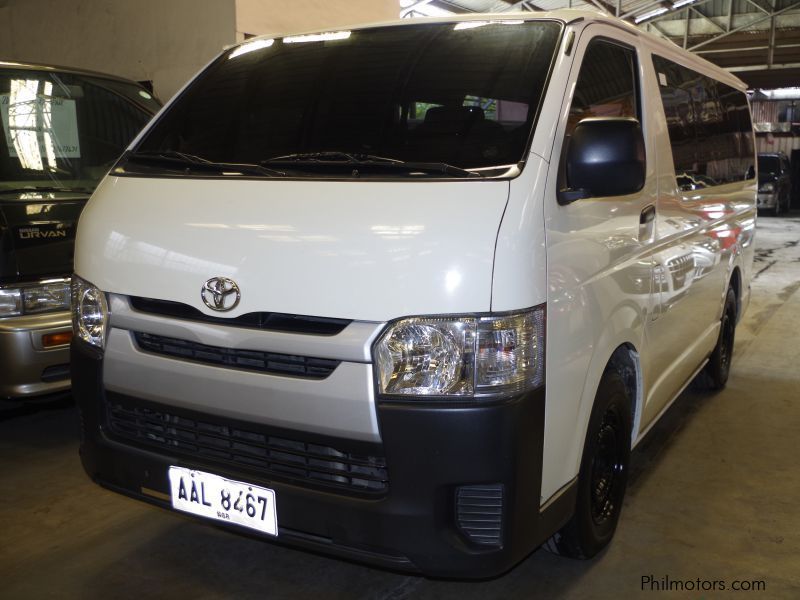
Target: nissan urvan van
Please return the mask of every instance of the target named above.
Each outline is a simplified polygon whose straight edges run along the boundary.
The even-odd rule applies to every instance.
[[[73,271],[73,248],[78,218],[92,191],[162,104],[147,90],[136,82],[110,75],[71,68],[13,62],[0,62],[0,400],[29,400],[66,392],[70,386],[70,366],[69,351],[72,332],[70,309],[70,277]]]
[[[620,21],[587,12],[561,11],[404,22],[320,33],[251,39],[220,54],[170,102],[130,147],[95,192],[79,222],[73,287],[73,376],[84,432],[81,455],[86,472],[98,483],[121,493],[275,541],[389,567],[441,576],[483,577],[501,574],[543,543],[564,556],[591,558],[609,543],[615,531],[626,487],[630,452],[689,382],[719,390],[729,376],[736,323],[749,301],[757,189],[753,133],[744,84],[726,71]]]

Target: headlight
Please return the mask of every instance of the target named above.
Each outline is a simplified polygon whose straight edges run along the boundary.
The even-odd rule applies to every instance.
[[[59,279],[57,280],[45,280],[32,284],[26,284],[16,287],[0,288],[0,317],[16,316],[49,312],[70,310],[70,279]]]
[[[512,394],[538,387],[544,381],[544,308],[538,307],[522,313],[498,316],[422,317],[403,319],[389,325],[375,344],[374,358],[379,394],[393,396],[447,396],[456,397]]]
[[[770,193],[774,192],[775,188],[775,187],[774,183],[765,183],[760,187],[759,192]]]
[[[105,344],[108,318],[108,308],[105,294],[95,286],[76,276],[72,277],[72,313],[73,335],[85,342],[99,348],[104,348]]]

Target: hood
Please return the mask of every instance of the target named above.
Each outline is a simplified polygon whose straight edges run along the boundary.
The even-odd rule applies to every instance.
[[[88,197],[84,194],[51,193],[45,194],[26,193],[14,195],[0,195],[0,282],[28,281],[48,277],[60,277],[72,274],[74,242],[78,219]]]
[[[309,181],[108,177],[94,194],[80,221],[76,251],[76,272],[105,291],[186,303],[209,315],[229,317],[260,311],[372,321],[383,321],[407,315],[490,311],[493,260],[497,233],[508,198],[509,181],[465,181]],[[208,279],[222,276],[235,280],[241,291],[241,303],[230,312],[215,313],[201,302],[201,288]]]

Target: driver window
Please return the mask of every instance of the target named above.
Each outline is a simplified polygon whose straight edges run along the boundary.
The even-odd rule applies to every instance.
[[[594,39],[587,47],[576,85],[567,123],[566,136],[570,135],[578,123],[583,119],[591,117],[630,117],[638,119],[635,67],[635,53],[633,49],[600,39]]]

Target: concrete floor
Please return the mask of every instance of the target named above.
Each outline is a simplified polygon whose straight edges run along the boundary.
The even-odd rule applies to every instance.
[[[614,598],[653,595],[642,591],[642,577],[724,581],[728,589],[734,580],[764,580],[767,591],[744,596],[800,599],[800,477],[798,473],[800,417],[800,374],[798,352],[800,333],[800,216],[791,218],[759,220],[757,269],[751,306],[738,330],[733,372],[727,389],[717,395],[684,394],[634,453],[630,487],[617,536],[608,550],[592,562],[570,561],[539,550],[501,579],[475,583],[441,581],[397,574],[294,550],[223,532],[209,525],[116,495],[92,484],[81,470],[77,455],[79,433],[74,409],[67,404],[0,412],[0,598],[369,598],[399,600],[405,598]],[[730,593],[671,592],[667,598],[723,598]]]

